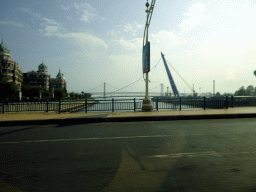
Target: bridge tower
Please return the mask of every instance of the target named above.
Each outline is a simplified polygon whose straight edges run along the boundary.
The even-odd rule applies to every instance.
[[[165,95],[164,94],[164,88],[162,83],[161,85],[161,96]]]
[[[171,86],[171,87],[173,91],[173,93],[175,97],[179,97],[179,93],[175,84],[173,78],[169,69],[167,65],[166,61],[162,52],[161,51],[161,55],[166,69],[167,73]]]

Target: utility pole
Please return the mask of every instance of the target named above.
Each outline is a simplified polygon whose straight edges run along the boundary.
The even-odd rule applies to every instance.
[[[147,7],[146,11],[147,15],[147,18],[144,31],[143,44],[142,56],[143,64],[143,73],[146,73],[146,93],[145,97],[143,101],[142,108],[143,111],[152,111],[153,109],[153,107],[151,99],[149,98],[148,89],[148,74],[150,70],[150,44],[148,40],[148,31],[152,15],[154,7],[155,1],[157,0],[152,0],[150,5],[147,0],[146,7]]]

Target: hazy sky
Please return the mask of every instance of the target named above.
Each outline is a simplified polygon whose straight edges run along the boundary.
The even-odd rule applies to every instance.
[[[95,91],[103,91],[103,82],[107,82],[107,91],[113,91],[117,88],[121,88],[143,77],[142,70],[142,44],[144,28],[146,20],[145,6],[146,0],[46,0],[42,1],[20,0],[0,0],[0,37],[11,51],[11,59],[18,63],[23,72],[34,71],[38,70],[38,65],[44,61],[51,76],[55,78],[60,68],[66,79],[68,92]],[[211,0],[207,1],[187,0],[156,0],[155,6],[149,30],[149,40],[151,44],[151,69],[161,58],[161,50],[167,60],[191,86],[194,84],[197,93],[201,86],[201,92],[213,92],[213,79],[216,83],[216,92],[228,92],[233,93],[241,87],[251,85],[256,86],[256,77],[252,74],[256,67],[256,0]],[[158,64],[149,74],[150,83],[148,88],[152,91],[160,91],[160,84],[163,83],[165,88],[170,85],[162,59]],[[179,92],[191,92],[175,72],[171,70],[173,76]],[[141,80],[126,88],[122,91],[145,91],[145,84],[143,78]],[[97,89],[91,90],[98,85]]]

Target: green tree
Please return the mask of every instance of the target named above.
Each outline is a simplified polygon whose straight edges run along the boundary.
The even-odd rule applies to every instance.
[[[48,90],[44,89],[43,89],[42,93],[42,97],[47,99],[51,98],[52,94],[52,92]]]
[[[58,99],[65,99],[66,97],[65,90],[64,89],[56,88],[54,91],[54,96]]]
[[[223,93],[223,96],[233,96],[233,94],[231,93],[225,93],[227,92]]]
[[[78,93],[75,93],[74,95],[74,99],[77,100],[78,98]]]
[[[69,96],[71,100],[80,99],[86,99],[87,97],[87,99],[91,97],[91,94],[90,93],[86,93],[82,91],[79,95],[79,93],[75,93],[73,92],[69,93]]]
[[[44,89],[41,87],[37,86],[33,86],[29,85],[26,83],[25,82],[22,86],[21,91],[22,89],[22,95],[26,97],[29,97],[30,100],[36,99],[37,97],[37,99],[40,98],[40,90],[42,95],[43,95]]]
[[[91,97],[91,93],[84,93],[85,99],[87,99]]]
[[[0,79],[0,96],[1,102],[3,99],[7,101],[9,100],[12,100],[18,97],[18,89],[14,82],[8,82],[8,79],[2,78],[4,79]]]
[[[40,92],[41,88],[38,86],[31,86],[30,90],[29,91],[29,96],[30,100],[36,99],[40,98]]]
[[[240,89],[239,87],[239,90],[235,92],[235,96],[246,96],[246,91],[244,86],[243,85]]]
[[[221,96],[220,92],[217,92],[216,95],[216,97],[220,97]]]
[[[75,95],[74,92],[71,92],[69,95],[71,100],[74,100],[75,99]]]
[[[254,94],[255,88],[251,85],[249,85],[246,89],[246,95],[249,96],[253,96]]]
[[[82,91],[81,94],[81,99],[87,99],[91,97],[91,94],[90,93],[86,93]]]

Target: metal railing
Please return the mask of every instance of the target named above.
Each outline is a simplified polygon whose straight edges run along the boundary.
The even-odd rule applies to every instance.
[[[0,105],[0,112],[4,113],[7,112],[35,111],[44,111],[48,112],[50,111],[67,112],[71,112],[84,111],[85,113],[89,112],[98,111],[134,111],[142,109],[142,105],[143,99],[115,99],[108,99],[96,100],[92,99],[80,100],[64,100],[52,101],[48,100],[44,101],[18,102],[7,101],[9,102],[4,101]],[[256,106],[256,97],[234,96],[229,97],[209,98],[201,97],[203,98],[164,98],[160,97],[152,98],[153,109],[158,111],[159,110],[176,110],[199,109],[220,109],[232,107],[241,107]]]
[[[90,106],[87,105],[85,108],[85,112],[92,111],[110,111],[114,112],[115,111],[127,111],[132,110],[134,111],[139,108],[142,107],[142,100],[138,99],[136,101],[135,97],[134,99],[117,99],[111,98],[113,99],[103,100],[97,100],[97,102]]]

